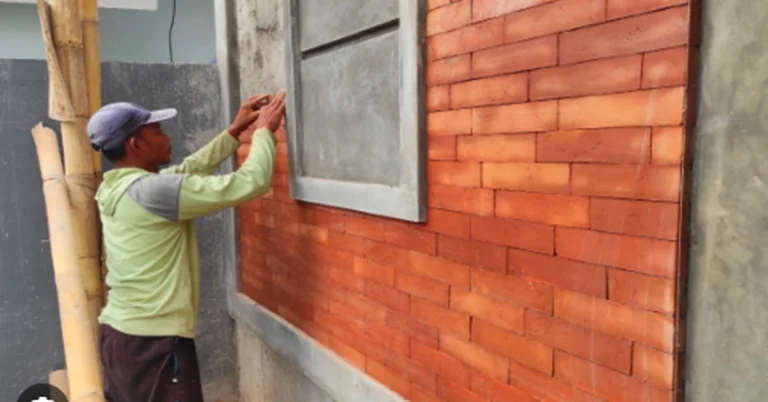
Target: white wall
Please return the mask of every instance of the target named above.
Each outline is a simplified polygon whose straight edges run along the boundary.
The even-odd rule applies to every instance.
[[[168,46],[168,32],[171,20],[172,0],[159,0],[158,9],[154,11],[142,11],[111,9],[100,9],[100,20],[101,60],[109,61],[170,62]],[[180,62],[209,63],[215,58],[215,39],[213,9],[213,0],[177,0],[176,15],[173,32],[173,51],[175,64]],[[0,58],[9,59],[43,59],[44,54],[36,5],[5,3],[0,0]]]

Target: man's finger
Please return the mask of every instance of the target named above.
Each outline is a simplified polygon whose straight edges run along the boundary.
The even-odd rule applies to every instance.
[[[250,109],[256,109],[266,104],[271,100],[272,96],[271,94],[265,94],[263,95],[253,96],[246,101],[245,106]]]

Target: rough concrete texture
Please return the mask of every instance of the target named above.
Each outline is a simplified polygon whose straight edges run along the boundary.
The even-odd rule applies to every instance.
[[[335,402],[333,398],[302,374],[297,368],[281,355],[268,347],[263,341],[244,325],[238,325],[237,332],[237,341],[240,358],[240,388],[241,402],[295,402],[299,401],[316,402]]]
[[[246,99],[251,96],[258,94],[277,91],[285,86],[285,63],[282,24],[283,18],[282,1],[274,0],[237,0],[237,11],[236,16],[238,31],[238,38],[240,77],[241,84],[240,89],[241,99]]]
[[[768,315],[764,312],[768,302],[768,224],[765,205],[768,194],[768,137],[765,133],[768,122],[768,106],[766,91],[768,87],[768,70],[760,67],[768,64],[768,46],[763,39],[768,36],[768,10],[762,1],[751,0],[703,1],[700,91],[694,155],[694,199],[692,221],[692,250],[690,276],[686,387],[687,401],[712,402],[728,401],[751,402],[766,401],[768,383],[765,379],[768,372]]]
[[[56,129],[58,125],[47,119],[47,69],[44,61],[15,61],[0,61],[0,203],[0,401],[12,401],[29,384],[47,379],[48,371],[64,366],[55,286],[53,279],[43,197],[36,152],[29,131],[39,120]],[[179,109],[179,117],[165,126],[172,138],[175,162],[197,149],[216,134],[220,124],[219,114],[220,100],[217,68],[211,65],[190,65],[103,63],[102,68],[103,102],[124,101],[136,102],[151,108],[174,107]],[[224,279],[222,217],[215,215],[198,221],[203,275],[203,288],[200,324],[198,343],[205,392],[208,399],[237,400],[237,387],[234,336],[234,324],[227,314]]]

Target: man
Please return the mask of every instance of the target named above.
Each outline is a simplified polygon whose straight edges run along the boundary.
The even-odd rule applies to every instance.
[[[194,338],[200,297],[200,267],[197,241],[193,219],[237,205],[265,194],[270,187],[275,155],[274,133],[284,117],[285,95],[281,90],[276,96],[264,95],[251,98],[243,104],[229,128],[200,150],[186,158],[181,164],[161,170],[160,166],[171,163],[171,142],[159,124],[176,116],[176,109],[152,111],[127,103],[117,103],[104,106],[92,116],[86,129],[93,148],[99,151],[114,165],[114,169],[106,173],[96,195],[103,227],[103,235],[107,258],[108,301],[99,318],[99,346],[104,373],[105,397],[110,402],[203,402]],[[255,126],[249,155],[237,171],[226,175],[211,175],[222,162],[238,149],[240,136]]]

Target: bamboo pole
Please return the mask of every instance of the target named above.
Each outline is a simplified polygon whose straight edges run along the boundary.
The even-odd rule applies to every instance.
[[[45,201],[54,274],[56,283],[62,334],[66,364],[68,369],[69,397],[70,402],[104,402],[101,373],[95,336],[91,319],[78,265],[82,262],[76,251],[74,227],[75,214],[73,208],[66,208],[71,205],[65,175],[62,167],[56,135],[51,129],[38,124],[32,130],[32,135],[37,151]]]
[[[92,116],[101,106],[101,82],[100,59],[99,21],[98,16],[98,0],[80,0],[80,19],[82,30],[84,50],[85,70],[87,89],[88,111],[88,116]],[[101,172],[101,157],[99,152],[96,151],[92,152],[94,172],[98,177]]]
[[[62,146],[64,153],[64,166],[73,215],[72,220],[76,251],[78,256],[82,281],[88,303],[88,310],[94,336],[97,332],[97,318],[102,308],[102,287],[100,271],[101,248],[99,238],[99,224],[95,201],[96,183],[93,155],[85,130],[89,114],[89,107],[82,25],[80,19],[80,6],[78,0],[50,0],[51,17],[53,37],[59,65],[67,82],[67,87],[76,117],[74,121],[61,121]],[[39,7],[44,9],[43,0],[38,0]]]

